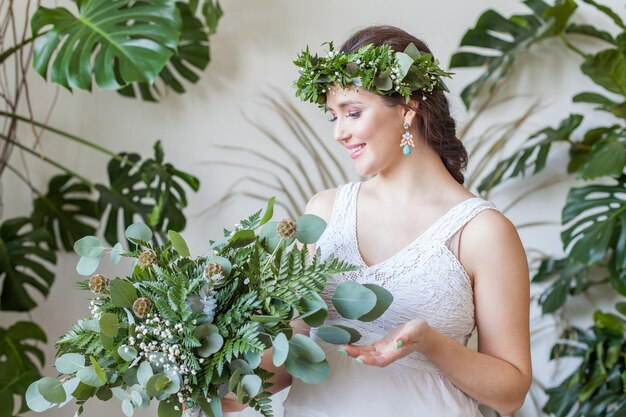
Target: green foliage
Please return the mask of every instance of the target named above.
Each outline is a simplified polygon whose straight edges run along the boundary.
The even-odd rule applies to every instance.
[[[51,80],[70,90],[76,88],[91,91],[93,78],[100,89],[107,90],[118,89],[135,81],[152,83],[167,62],[177,49],[181,26],[181,18],[172,0],[156,0],[148,3],[144,2],[97,0],[88,0],[79,3],[77,16],[62,7],[51,9],[39,7],[31,19],[33,36],[37,37],[33,65],[43,78],[47,78],[49,67]],[[96,50],[95,60],[92,60],[92,52]],[[51,24],[51,29],[41,32]],[[53,61],[52,56],[57,52]]]
[[[2,281],[2,292],[0,296],[0,309],[12,311],[28,311],[35,307],[36,303],[27,291],[27,287],[33,288],[44,296],[48,295],[49,289],[54,279],[53,273],[48,269],[48,265],[54,265],[56,261],[56,253],[51,247],[53,246],[52,237],[47,230],[41,228],[33,229],[30,219],[21,217],[4,221],[0,227],[0,277]]]

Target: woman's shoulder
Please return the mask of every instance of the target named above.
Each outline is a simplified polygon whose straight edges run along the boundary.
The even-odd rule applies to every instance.
[[[305,209],[305,213],[310,214],[314,214],[322,218],[328,223],[330,219],[338,188],[330,188],[319,192],[312,196],[308,202]]]

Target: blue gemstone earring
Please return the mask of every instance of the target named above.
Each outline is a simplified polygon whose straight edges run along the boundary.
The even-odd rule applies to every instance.
[[[409,124],[406,122],[404,122],[403,127],[405,131],[402,136],[401,144],[400,145],[403,149],[403,154],[408,156],[411,152],[411,147],[415,147],[413,140],[412,141],[413,136],[409,131]]]

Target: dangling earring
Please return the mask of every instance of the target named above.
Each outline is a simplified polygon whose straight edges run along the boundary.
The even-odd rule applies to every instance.
[[[402,139],[400,145],[403,149],[403,154],[408,156],[411,152],[411,147],[415,147],[413,140],[412,141],[413,136],[409,131],[409,124],[406,122],[404,122],[403,127],[405,131],[402,136]]]

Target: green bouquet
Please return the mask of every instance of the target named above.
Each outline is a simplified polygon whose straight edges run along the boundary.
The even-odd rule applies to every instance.
[[[307,383],[319,383],[328,377],[330,371],[323,349],[308,336],[293,333],[290,322],[298,318],[319,329],[319,338],[334,344],[353,343],[361,337],[356,330],[343,326],[323,324],[329,308],[320,295],[328,278],[334,274],[354,270],[354,266],[332,256],[321,259],[320,250],[310,253],[307,245],[317,241],[326,227],[325,221],[314,215],[306,214],[295,220],[272,221],[274,198],[270,198],[263,217],[260,210],[235,226],[235,231],[224,230],[224,239],[210,242],[210,251],[194,259],[180,234],[170,231],[165,242],[159,245],[148,225],[135,222],[125,232],[130,248],[125,251],[120,243],[109,249],[95,236],[87,236],[76,242],[74,249],[81,257],[77,266],[78,273],[92,277],[78,283],[78,288],[92,292],[90,313],[56,342],[57,357],[55,365],[60,377],[45,377],[31,384],[26,394],[27,404],[32,410],[40,412],[75,401],[78,407],[76,417],[83,412],[85,402],[94,397],[106,401],[114,397],[120,400],[123,413],[130,417],[136,408],[147,408],[153,399],[158,400],[158,417],[194,417],[203,412],[210,417],[221,417],[221,399],[230,392],[235,393],[239,402],[248,404],[266,416],[272,415],[268,380],[273,374],[260,366],[263,354],[272,348],[272,362]],[[392,302],[391,294],[379,286],[346,281],[338,286],[332,299],[333,305],[343,317],[371,321],[380,316]],[[115,264],[123,257],[134,258],[129,276],[110,279],[95,273],[106,252]]]

